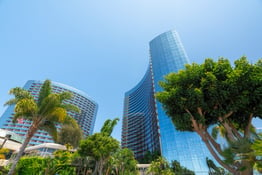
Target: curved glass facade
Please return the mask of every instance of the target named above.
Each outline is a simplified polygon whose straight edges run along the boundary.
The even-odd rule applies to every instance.
[[[85,136],[92,134],[96,117],[98,106],[96,102],[95,102],[83,92],[79,90],[69,86],[56,82],[52,82],[52,89],[53,93],[60,93],[65,91],[69,91],[73,94],[73,98],[69,100],[65,101],[65,103],[69,103],[78,106],[82,113],[68,112],[68,115],[76,119],[83,132]],[[16,124],[12,123],[12,115],[14,110],[14,106],[9,106],[3,114],[0,119],[0,128],[8,130],[18,134],[23,137],[25,137],[30,126],[32,122],[25,120],[19,120]],[[46,131],[38,130],[32,138],[28,146],[32,146],[44,143],[53,142],[52,138]],[[37,99],[40,90],[43,83],[43,81],[29,80],[23,88],[30,91],[33,96]]]
[[[154,94],[162,90],[158,83],[159,81],[164,80],[164,76],[172,72],[176,72],[184,68],[185,64],[190,63],[179,37],[176,31],[168,31],[156,37],[149,43],[150,47],[150,63],[149,68],[145,76],[137,86],[125,94],[123,123],[122,142],[122,146],[130,148],[136,152],[137,150],[130,145],[137,144],[135,139],[131,140],[126,135],[132,135],[132,139],[136,135],[142,136],[138,142],[140,143],[144,140],[151,141],[150,139],[146,139],[149,132],[145,132],[144,130],[148,131],[147,127],[152,126],[153,133],[159,136],[158,139],[153,140],[160,143],[152,143],[155,145],[159,146],[162,155],[169,161],[176,160],[180,162],[182,166],[184,166],[192,170],[197,174],[208,174],[208,169],[206,163],[206,157],[211,157],[209,152],[204,144],[196,133],[190,132],[181,132],[176,130],[170,118],[165,113],[160,103],[155,100]],[[130,116],[133,112],[143,114],[143,116]],[[145,148],[140,148],[140,152],[149,149]],[[150,113],[144,110],[139,110],[142,109],[150,109]],[[128,124],[133,122],[137,124],[129,125]],[[146,122],[142,120],[146,118]],[[150,81],[150,83],[145,83]]]
[[[150,65],[145,75],[138,85],[129,91],[125,93],[124,106],[124,113],[122,129],[122,147],[131,149],[134,153],[135,157],[138,159],[143,158],[144,154],[148,151],[152,152],[155,151],[160,151],[160,147],[158,129],[158,125],[154,97],[152,76],[151,67]]]

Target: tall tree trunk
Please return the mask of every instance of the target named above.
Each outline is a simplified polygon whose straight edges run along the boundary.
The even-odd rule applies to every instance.
[[[243,175],[253,175],[253,167],[251,166],[250,165],[249,161],[242,161],[241,164],[241,166],[243,166],[247,168],[243,171],[239,171],[241,172],[238,174]]]
[[[99,170],[98,171],[99,175],[103,175],[103,163],[104,165],[103,160],[100,160],[99,163]]]
[[[230,172],[234,174],[236,173],[236,170],[235,170],[223,162],[217,154],[216,152],[209,142],[207,135],[206,137],[205,134],[199,134],[202,139],[206,145],[208,149],[212,155],[219,164]]]
[[[244,136],[245,138],[249,138],[250,136],[250,132],[251,124],[253,116],[253,113],[251,113],[249,117],[247,125],[244,131]]]
[[[20,149],[12,164],[12,165],[8,173],[8,175],[13,175],[17,164],[19,160],[23,154],[26,147],[31,139],[35,133],[37,131],[38,127],[37,125],[33,123],[30,127],[28,131],[28,133],[25,140],[24,141],[21,147],[20,148]]]
[[[95,168],[92,174],[93,175],[97,175],[97,173],[99,165],[99,161],[96,161]]]
[[[222,153],[221,145],[219,144],[212,138],[208,132],[209,131],[205,131],[205,135],[212,145],[216,150],[219,154],[223,154]]]
[[[221,124],[225,129],[226,130],[227,138],[232,142],[236,141],[236,137],[234,136],[233,131],[232,129],[226,121],[222,121]]]

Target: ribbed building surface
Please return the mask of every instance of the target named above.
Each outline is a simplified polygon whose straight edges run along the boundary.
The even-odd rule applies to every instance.
[[[83,92],[79,90],[69,86],[56,82],[52,82],[52,93],[60,93],[66,91],[73,93],[73,98],[69,100],[65,101],[65,103],[69,103],[78,106],[82,113],[68,112],[71,117],[75,118],[83,131],[85,136],[92,134],[96,117],[98,106],[96,102],[95,102]],[[19,120],[16,124],[12,123],[12,115],[14,110],[14,106],[9,106],[3,114],[0,119],[0,128],[8,130],[18,134],[23,137],[25,137],[31,123],[30,121],[24,120]],[[28,146],[32,146],[44,143],[53,142],[52,138],[46,131],[38,130],[36,134],[32,138]],[[30,91],[33,96],[37,99],[40,90],[43,83],[43,81],[29,80],[23,88]]]
[[[176,130],[170,118],[165,113],[160,103],[155,100],[154,93],[161,91],[161,87],[157,84],[160,80],[164,80],[164,76],[172,72],[177,72],[182,69],[184,69],[185,64],[189,63],[188,58],[176,31],[169,31],[156,37],[149,43],[150,47],[150,59],[149,68],[141,82],[125,94],[123,122],[122,137],[122,147],[126,147],[131,149],[135,152],[135,156],[138,158],[144,155],[148,151],[160,149],[162,154],[168,161],[177,160],[184,166],[192,170],[197,174],[201,175],[208,174],[208,169],[206,163],[206,157],[211,157],[209,152],[200,138],[196,133],[188,132],[180,132]]]
[[[122,128],[122,147],[132,149],[137,159],[143,158],[144,154],[148,151],[152,152],[156,151],[160,152],[160,147],[158,130],[157,117],[155,105],[153,89],[153,85],[151,68],[150,65],[145,75],[138,85],[131,90],[126,92],[125,96],[124,107],[124,116]]]

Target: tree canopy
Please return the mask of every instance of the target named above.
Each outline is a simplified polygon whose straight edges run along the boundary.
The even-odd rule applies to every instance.
[[[161,156],[156,159],[157,160],[152,161],[147,171],[147,174],[152,173],[155,175],[175,175],[171,168],[170,167],[170,166],[167,160]]]
[[[162,103],[167,114],[172,120],[177,130],[197,132],[204,142],[216,160],[225,168],[234,173],[239,173],[244,166],[245,171],[252,171],[250,165],[245,161],[234,163],[229,165],[224,162],[219,155],[222,155],[222,148],[211,136],[207,130],[209,127],[217,124],[223,127],[229,142],[235,142],[245,138],[251,138],[251,122],[254,117],[262,118],[262,60],[260,59],[257,63],[253,64],[249,63],[246,57],[242,57],[234,62],[234,66],[231,65],[229,60],[221,58],[216,61],[207,58],[203,64],[198,64],[194,63],[190,65],[185,65],[185,70],[181,70],[177,73],[172,73],[166,76],[164,81],[159,83],[164,90],[156,94],[156,98]]]
[[[122,149],[120,148],[111,156],[109,161],[108,164],[108,173],[106,174],[122,175],[126,175],[137,174],[137,162],[134,157],[134,155],[132,151],[126,148]]]
[[[65,144],[69,144],[73,146],[75,148],[77,148],[83,136],[83,132],[81,128],[79,126],[75,119],[71,118],[69,118],[69,121],[65,124],[63,124],[59,132],[58,131],[58,136],[57,143],[65,145]]]
[[[96,133],[92,135],[87,137],[86,139],[81,141],[80,144],[78,151],[80,155],[84,157],[89,156],[93,158],[96,162],[96,166],[95,169],[93,173],[95,175],[98,173],[100,175],[102,175],[104,166],[105,164],[109,159],[111,155],[115,152],[116,152],[119,147],[119,142],[115,139],[103,133]]]

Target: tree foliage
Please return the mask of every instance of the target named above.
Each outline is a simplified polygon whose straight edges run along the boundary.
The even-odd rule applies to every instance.
[[[94,175],[98,174],[101,175],[103,174],[104,165],[106,164],[110,157],[114,152],[116,152],[119,147],[119,142],[115,139],[108,135],[103,133],[96,133],[92,135],[87,137],[86,139],[81,141],[80,144],[78,151],[78,152],[82,157],[86,157],[88,156],[93,158],[96,162],[95,168],[93,174]]]
[[[175,160],[171,162],[171,167],[172,171],[176,174],[174,175],[194,175],[196,174],[192,171],[180,165],[181,164],[177,161]]]
[[[153,161],[157,159],[160,155],[160,152],[158,151],[152,151],[154,152],[147,151],[143,157],[144,158],[137,160],[140,162],[138,163],[145,164],[149,164]]]
[[[137,167],[137,162],[134,157],[134,155],[132,151],[126,148],[122,149],[118,149],[110,158],[108,162],[107,169],[106,173],[112,175],[120,175],[137,174],[137,170],[136,165]]]
[[[169,165],[169,164],[166,159],[162,157],[158,157],[155,161],[152,161],[150,166],[147,171],[147,174],[152,173],[155,175],[175,175],[174,172],[173,173]]]
[[[13,122],[17,122],[17,119],[25,119],[31,121],[31,125],[28,130],[27,135],[13,163],[8,175],[13,175],[15,167],[30,140],[38,129],[44,130],[48,132],[53,138],[55,141],[57,138],[57,131],[56,124],[60,124],[65,122],[69,116],[67,115],[67,111],[72,111],[79,112],[79,109],[75,106],[64,102],[72,98],[72,94],[68,92],[63,92],[59,94],[55,94],[51,92],[52,88],[51,87],[51,81],[45,80],[42,86],[37,99],[32,96],[29,91],[18,87],[10,90],[10,94],[14,95],[14,98],[6,102],[6,105],[15,105],[13,120]]]
[[[119,118],[116,118],[112,120],[110,119],[106,120],[103,125],[100,131],[100,132],[105,134],[109,136],[112,134],[114,128],[119,120]]]
[[[186,65],[185,70],[182,70],[177,73],[172,73],[166,76],[164,81],[160,82],[163,91],[156,94],[156,98],[161,102],[168,116],[170,116],[177,130],[184,131],[189,131],[196,132],[202,139],[218,163],[229,171],[234,174],[241,173],[252,173],[252,168],[247,160],[238,161],[231,164],[227,164],[221,159],[222,151],[220,144],[215,141],[206,129],[215,124],[222,126],[229,143],[236,142],[245,138],[251,139],[251,122],[254,117],[262,118],[262,62],[261,58],[256,64],[249,63],[245,57],[243,57],[235,61],[235,65],[232,67],[228,59],[220,58],[217,62],[207,58],[203,64],[198,64]]]
[[[22,157],[17,165],[16,169],[16,173],[20,175],[27,175],[25,174],[31,175],[36,174],[43,171],[43,167],[46,163],[46,159],[42,157]]]
[[[70,122],[69,120],[66,124],[63,124],[59,132],[58,131],[58,136],[57,143],[65,145],[65,144],[69,144],[73,146],[75,148],[77,148],[79,144],[81,139],[82,139],[83,135],[82,129],[80,128],[78,124],[75,120],[76,119],[70,118]]]
[[[66,150],[60,150],[55,152],[54,151],[53,157],[46,157],[32,156],[28,156],[22,157],[17,166],[16,171],[18,175],[57,175],[55,174],[64,175],[74,175],[75,173],[75,169],[71,164],[72,159],[73,155],[72,153]]]

